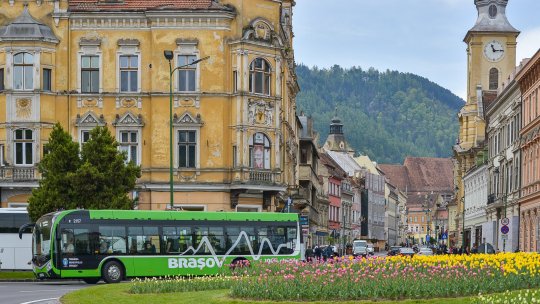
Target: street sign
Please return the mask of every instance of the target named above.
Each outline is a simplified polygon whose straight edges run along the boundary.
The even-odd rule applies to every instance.
[[[443,233],[441,238],[444,240],[448,238],[448,237],[447,233]]]
[[[430,236],[428,235],[426,235],[426,242],[429,242],[430,240]]]
[[[301,226],[309,226],[309,220],[307,216],[300,216],[300,222]]]
[[[507,224],[508,226],[510,222],[508,218],[505,218],[501,219],[501,225],[506,226]]]
[[[508,235],[507,234],[503,234],[502,236],[501,234],[501,239],[504,240],[508,240]]]
[[[500,230],[503,235],[508,234],[509,230],[509,227],[507,225],[503,225]]]

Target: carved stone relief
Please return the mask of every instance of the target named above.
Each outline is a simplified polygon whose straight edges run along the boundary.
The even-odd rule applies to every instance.
[[[195,97],[183,97],[175,96],[174,105],[174,107],[192,107],[199,108],[200,106],[200,99]]]
[[[256,124],[260,125],[271,126],[274,120],[273,115],[273,104],[266,102],[262,100],[249,100],[248,105],[249,110],[248,117],[248,122],[253,125]]]
[[[103,98],[101,97],[78,97],[77,103],[79,108],[102,108],[103,106]]]
[[[16,112],[17,118],[22,119],[29,119],[32,113],[32,100],[29,98],[20,98],[16,100]]]

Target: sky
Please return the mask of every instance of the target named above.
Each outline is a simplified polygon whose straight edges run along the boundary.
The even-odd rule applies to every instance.
[[[302,63],[311,67],[327,68],[337,64],[343,67],[357,66],[366,69],[373,67],[379,70],[387,69],[413,73],[424,77],[450,90],[457,95],[464,99],[466,95],[466,44],[462,41],[467,32],[476,23],[477,11],[473,0],[296,0],[293,17],[295,58],[297,63]],[[524,58],[532,57],[540,47],[540,0],[509,0],[506,13],[511,24],[522,33],[518,36],[517,65]]]

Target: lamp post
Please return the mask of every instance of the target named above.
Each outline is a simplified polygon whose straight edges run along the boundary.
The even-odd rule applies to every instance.
[[[504,205],[504,217],[506,220],[507,216],[507,201],[508,191],[508,187],[505,187],[505,181],[503,180],[502,186],[504,189],[503,197],[502,198]],[[503,237],[503,252],[505,252],[506,239],[507,238]],[[494,173],[498,176],[500,172],[498,167],[497,166],[494,170]],[[497,236],[500,232],[500,227],[498,232],[497,230]],[[500,219],[499,222],[501,222]]]
[[[173,116],[172,112],[173,106],[173,97],[172,82],[173,74],[176,70],[192,65],[196,64],[209,58],[209,56],[202,58],[196,60],[188,64],[178,66],[173,69],[171,61],[174,57],[173,51],[165,50],[164,53],[164,57],[168,60],[169,66],[169,113],[170,114],[169,131],[170,139],[169,137],[170,155],[169,178],[170,190],[170,209],[172,210],[174,205],[173,192]]]
[[[465,191],[463,194],[463,197],[461,198],[462,206],[462,243],[462,247],[464,250],[466,246],[465,245]]]

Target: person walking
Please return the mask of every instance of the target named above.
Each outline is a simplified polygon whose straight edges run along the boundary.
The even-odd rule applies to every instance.
[[[311,263],[313,261],[314,253],[314,249],[310,247],[309,246],[306,250],[305,254],[306,260],[307,262]]]
[[[317,261],[320,261],[322,258],[322,250],[319,246],[315,246],[314,253],[315,259],[316,257]]]

